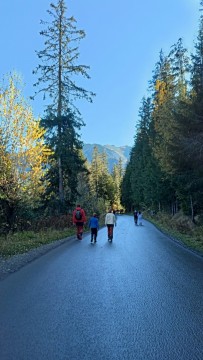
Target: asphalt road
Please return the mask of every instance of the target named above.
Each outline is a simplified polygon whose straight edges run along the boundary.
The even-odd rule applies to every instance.
[[[143,220],[144,226],[136,227],[131,216],[123,215],[119,217],[112,244],[108,243],[106,228],[100,229],[97,244],[90,244],[90,234],[85,235],[82,241],[73,239],[46,254],[0,282],[0,360],[102,360],[203,360],[203,259],[187,250],[165,236],[149,223]]]

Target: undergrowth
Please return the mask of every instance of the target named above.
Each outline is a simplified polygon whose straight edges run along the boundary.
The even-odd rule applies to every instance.
[[[57,240],[60,240],[75,234],[75,227],[65,229],[61,230],[48,229],[43,231],[36,232],[32,231],[27,231],[19,232],[5,236],[0,236],[0,255],[4,257],[9,257],[13,255],[25,253],[29,251],[42,245],[45,245]]]
[[[179,213],[173,216],[163,213],[159,213],[152,216],[146,215],[145,218],[147,219],[168,235],[175,238],[180,241],[188,247],[199,252],[203,253],[203,225],[195,225],[188,217],[183,215]]]

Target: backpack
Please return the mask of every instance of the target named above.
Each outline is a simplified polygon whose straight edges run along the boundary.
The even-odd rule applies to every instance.
[[[79,210],[76,210],[75,215],[75,219],[77,220],[81,220],[82,219],[82,215],[81,210],[77,209]]]

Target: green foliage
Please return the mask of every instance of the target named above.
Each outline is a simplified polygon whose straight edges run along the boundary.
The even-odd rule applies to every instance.
[[[76,19],[72,16],[68,17],[66,16],[67,8],[64,0],[58,0],[56,5],[52,3],[50,5],[50,10],[47,11],[52,21],[49,22],[41,21],[42,26],[43,25],[47,27],[39,33],[44,39],[44,49],[36,52],[41,62],[32,73],[40,75],[34,86],[40,89],[36,91],[35,95],[39,92],[43,93],[45,97],[49,95],[51,102],[48,111],[58,115],[66,115],[70,108],[75,108],[75,98],[84,98],[91,102],[92,100],[93,93],[86,90],[75,84],[75,75],[80,75],[88,79],[90,78],[87,72],[89,70],[89,66],[78,64],[79,52],[79,44],[81,40],[85,38],[85,31],[76,28]]]
[[[112,176],[109,174],[107,162],[107,158],[105,153],[99,153],[97,147],[95,147],[93,153],[92,162],[90,165],[90,190],[95,197],[97,199],[101,198],[105,201],[110,201],[108,202],[113,203],[115,194],[115,190]]]
[[[21,81],[20,77],[14,73],[3,80],[0,89],[0,232],[6,233],[17,229],[20,225],[21,209],[32,210],[39,206],[42,197],[48,184],[46,181],[42,181],[42,177],[46,174],[46,167],[48,164],[48,160],[51,153],[49,148],[45,145],[44,136],[44,130],[40,125],[40,120],[34,118],[31,107],[22,96]]]
[[[112,175],[114,188],[114,208],[119,209],[121,208],[121,186],[124,173],[122,162],[122,160],[120,157],[118,164],[114,166]]]
[[[197,214],[203,213],[203,154],[202,150],[203,136],[203,70],[202,66],[203,52],[203,19],[201,15],[199,33],[196,45],[196,52],[192,57],[192,66],[189,67],[189,58],[180,38],[176,44],[172,46],[169,55],[165,56],[162,51],[155,68],[153,77],[150,82],[151,98],[143,99],[139,115],[139,119],[135,141],[131,154],[130,160],[125,173],[122,185],[122,202],[128,210],[135,208],[158,210],[164,210],[174,214],[180,209],[194,221]],[[188,86],[189,75],[191,75],[190,86]]]
[[[99,153],[98,149],[95,145],[93,152],[93,154],[91,163],[85,162],[86,169],[86,173],[79,175],[78,180],[77,192],[78,194],[77,198],[77,202],[81,204],[85,209],[88,215],[92,215],[95,211],[99,215],[105,214],[107,209],[112,206],[116,209],[120,207],[120,187],[122,179],[123,173],[122,166],[122,162],[120,161],[117,166],[115,166],[112,174],[109,173],[107,162],[107,157],[106,153]]]
[[[64,0],[58,0],[57,4],[50,3],[51,10],[47,11],[52,20],[50,23],[41,22],[47,28],[39,33],[44,37],[45,41],[43,50],[36,52],[41,62],[34,73],[39,75],[38,81],[33,85],[39,88],[35,95],[40,92],[49,96],[49,104],[47,108],[46,116],[43,123],[47,131],[46,138],[54,153],[52,159],[51,167],[49,169],[48,178],[51,184],[46,197],[46,206],[50,213],[53,206],[53,212],[63,213],[66,207],[71,207],[76,199],[77,195],[77,182],[78,174],[84,171],[84,161],[81,156],[82,143],[77,132],[84,125],[79,112],[75,105],[75,100],[82,98],[91,101],[94,94],[75,84],[75,75],[80,75],[86,78],[89,78],[87,71],[90,67],[83,65],[77,65],[79,54],[78,47],[79,41],[85,37],[85,31],[77,29],[74,17],[66,17],[66,6]]]
[[[28,231],[20,232],[13,234],[9,234],[6,239],[4,237],[0,237],[0,256],[7,257],[12,256],[18,254],[22,254],[27,252],[40,246],[48,244],[57,240],[63,239],[75,234],[75,228],[74,227],[61,230],[49,230],[37,232],[33,231]]]
[[[78,195],[77,187],[78,183],[78,177],[81,172],[84,176],[87,171],[82,153],[82,143],[79,138],[75,129],[77,125],[74,114],[70,113],[66,116],[62,116],[59,118],[51,117],[43,119],[42,123],[47,130],[46,136],[48,144],[53,151],[52,160],[46,177],[50,184],[49,188],[47,190],[45,200],[45,207],[50,214],[53,209],[53,213],[59,212],[63,213],[66,208],[71,208],[75,202]],[[58,159],[60,159],[60,168],[63,175],[63,185],[64,201],[61,201],[58,190],[59,182],[59,170]],[[58,136],[57,127],[60,122],[60,137]]]
[[[195,226],[193,222],[191,221],[190,217],[186,216],[181,212],[179,212],[174,216],[169,216],[169,214],[164,212],[159,212],[151,216],[145,212],[145,217],[153,223],[164,232],[169,236],[179,241],[184,244],[188,247],[201,253],[203,252],[203,226]]]

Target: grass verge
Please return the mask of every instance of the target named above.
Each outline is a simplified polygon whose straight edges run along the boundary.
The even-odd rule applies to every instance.
[[[0,256],[7,258],[14,255],[19,254],[25,253],[29,251],[42,245],[48,244],[57,240],[60,240],[75,234],[75,227],[71,227],[66,229],[60,230],[49,229],[45,231],[36,232],[32,231],[28,231],[20,232],[12,234],[9,234],[6,238],[2,236],[0,238]]]
[[[187,247],[203,255],[203,226],[195,226],[197,225],[192,226],[189,224],[180,220],[180,218],[176,219],[172,219],[171,217],[161,214],[163,215],[153,216],[154,217],[148,216],[144,217],[148,220],[169,236],[176,239],[186,246]]]

